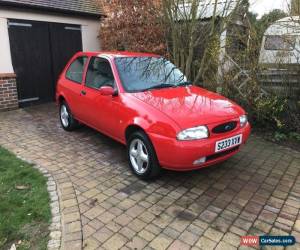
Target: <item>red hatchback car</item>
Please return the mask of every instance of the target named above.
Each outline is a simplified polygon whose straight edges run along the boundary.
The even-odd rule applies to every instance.
[[[157,176],[162,168],[180,171],[199,169],[224,161],[238,152],[241,145],[247,141],[251,130],[245,112],[241,107],[229,100],[217,94],[192,85],[180,70],[169,61],[159,55],[140,53],[118,52],[79,52],[71,59],[58,80],[56,98],[59,105],[60,120],[63,128],[68,131],[75,129],[79,123],[85,124],[105,134],[122,143],[127,145],[129,163],[134,173],[144,179]]]

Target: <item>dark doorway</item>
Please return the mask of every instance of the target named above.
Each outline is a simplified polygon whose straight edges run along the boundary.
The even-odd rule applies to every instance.
[[[42,103],[54,100],[56,80],[70,58],[77,52],[82,50],[82,43],[81,30],[80,26],[76,25],[61,24],[22,20],[16,20],[10,19],[8,24],[13,67],[17,77],[17,82],[20,107],[22,107],[34,104]]]

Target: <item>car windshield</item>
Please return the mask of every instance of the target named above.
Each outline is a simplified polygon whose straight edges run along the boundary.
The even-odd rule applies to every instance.
[[[167,88],[172,87],[176,87],[190,84],[184,74],[173,64],[169,61],[164,58],[160,57],[120,57],[115,59],[115,61],[122,83],[124,87],[127,92],[139,92],[154,89]]]

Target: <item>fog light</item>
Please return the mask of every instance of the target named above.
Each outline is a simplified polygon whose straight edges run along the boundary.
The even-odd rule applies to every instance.
[[[206,161],[206,157],[202,157],[204,158],[201,158],[193,162],[195,163],[192,164],[196,165],[199,165],[205,163]]]

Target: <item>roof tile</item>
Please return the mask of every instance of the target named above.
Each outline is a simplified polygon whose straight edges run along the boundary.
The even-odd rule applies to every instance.
[[[0,0],[1,5],[27,7],[32,8],[44,9],[61,12],[66,12],[70,13],[87,15],[94,16],[99,16],[103,15],[103,13],[101,9],[96,3],[94,0],[50,0],[52,1],[46,0]]]

